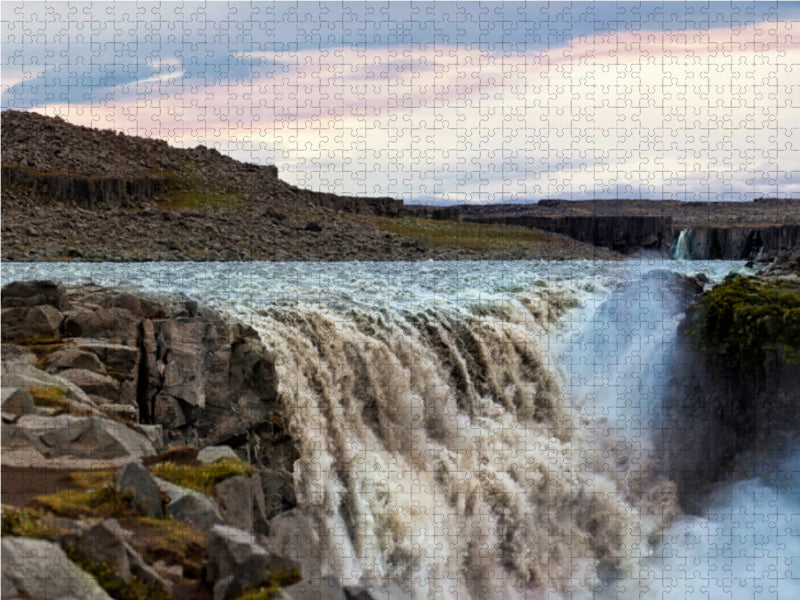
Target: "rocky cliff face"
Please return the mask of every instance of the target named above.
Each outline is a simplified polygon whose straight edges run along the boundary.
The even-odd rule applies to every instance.
[[[550,216],[510,215],[499,217],[464,217],[464,220],[474,222],[492,222],[536,228],[563,234],[578,240],[611,249],[626,254],[641,249],[661,251],[667,249],[671,243],[673,226],[671,217],[649,216],[629,216],[625,215],[615,216],[602,215],[582,216]]]
[[[718,286],[704,293],[690,309],[680,331],[681,345],[664,428],[665,463],[669,476],[677,482],[687,505],[723,472],[737,454],[758,447],[761,439],[776,437],[776,432],[795,430],[800,422],[797,406],[800,401],[800,263],[800,255],[796,250],[793,256],[785,253],[773,267],[758,277],[731,276]]]
[[[733,227],[696,227],[685,231],[687,258],[695,259],[756,260],[768,261],[775,259],[778,254],[796,247],[800,244],[800,224],[784,224],[780,225]]]
[[[163,433],[155,449],[166,443],[200,446],[228,445],[250,461],[268,470],[270,513],[292,507],[291,472],[297,451],[282,426],[282,413],[277,391],[274,358],[251,328],[227,320],[187,299],[161,300],[115,290],[87,286],[65,289],[50,282],[19,282],[6,285],[2,290],[3,356],[16,356],[23,347],[35,357],[22,370],[32,378],[44,381],[55,377],[66,396],[70,388],[87,413],[123,420],[133,426],[156,427]],[[8,367],[11,378],[20,370]]]

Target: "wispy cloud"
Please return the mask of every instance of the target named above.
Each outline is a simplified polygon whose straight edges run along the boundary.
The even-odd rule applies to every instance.
[[[685,199],[747,198],[796,190],[800,178],[800,106],[795,107],[800,81],[800,41],[796,22],[771,21],[724,28],[640,30],[633,28],[577,36],[550,47],[427,42],[398,45],[344,45],[290,50],[220,48],[204,65],[198,56],[176,51],[151,60],[133,79],[114,72],[87,97],[41,103],[35,110],[85,124],[168,138],[178,145],[210,144],[243,160],[276,163],[286,179],[307,187],[344,193],[391,195],[413,201],[446,200],[500,201],[555,197],[661,197]],[[39,85],[46,72],[20,85]]]

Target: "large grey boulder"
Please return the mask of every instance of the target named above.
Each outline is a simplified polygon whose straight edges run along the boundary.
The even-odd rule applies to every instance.
[[[253,534],[236,528],[222,525],[216,525],[210,529],[208,536],[207,554],[208,558],[207,576],[209,582],[214,584],[214,600],[225,600],[247,587],[255,586],[264,581],[270,572],[277,569],[290,570],[294,565],[291,561],[275,556],[257,543]]]
[[[98,396],[106,400],[104,403],[114,403],[119,399],[120,389],[119,382],[112,378],[101,373],[80,368],[70,369],[59,372],[60,376],[76,384],[85,392],[89,395]]]
[[[121,492],[132,494],[134,504],[144,514],[151,517],[159,517],[163,514],[159,489],[149,471],[138,462],[129,462],[123,466],[118,476],[116,485]]]
[[[107,519],[91,527],[76,540],[76,546],[90,561],[99,563],[108,562],[116,568],[117,575],[126,582],[131,582],[131,563],[122,528],[115,519]]]
[[[9,341],[18,341],[59,338],[63,314],[50,305],[38,305],[40,306],[7,308],[2,308],[2,339]]]
[[[113,308],[95,310],[77,309],[67,313],[63,323],[63,334],[68,337],[95,338],[125,345],[136,345],[139,333],[139,319],[126,309],[111,307]]]
[[[330,575],[317,578],[305,578],[299,582],[285,588],[282,591],[286,599],[297,600],[346,600],[345,591],[337,577]]]
[[[275,554],[286,558],[297,563],[304,578],[319,577],[322,570],[322,559],[320,549],[319,537],[316,531],[298,509],[292,509],[276,516],[269,520],[269,536],[265,543],[266,547]]]
[[[209,464],[214,462],[223,458],[232,458],[237,459],[238,457],[231,447],[227,446],[208,446],[201,449],[198,453],[197,460],[205,464]]]
[[[50,280],[34,280],[28,281],[12,282],[2,287],[2,308],[17,307],[29,307],[39,305],[49,305],[61,311],[69,309],[69,303],[63,287]]]
[[[258,532],[266,535],[269,531],[269,526],[266,518],[263,495],[260,478],[257,473],[250,477],[240,476],[231,477],[217,484],[215,494],[226,522],[248,532]]]
[[[102,374],[106,374],[106,367],[94,353],[84,351],[75,346],[68,346],[54,352],[47,358],[46,365],[46,371],[50,373],[58,373],[61,371],[72,369],[82,369]]]
[[[64,393],[65,399],[76,411],[96,412],[97,406],[78,385],[60,376],[42,371],[32,365],[18,364],[9,365],[3,362],[2,367],[2,380],[4,385],[30,390],[34,388],[60,388]]]
[[[3,386],[0,390],[0,394],[2,397],[2,411],[3,419],[12,422],[21,416],[29,414],[38,414],[38,410],[34,403],[33,398],[30,393],[23,389],[7,386]]]
[[[2,598],[37,598],[51,600],[111,600],[108,595],[91,576],[73,564],[56,544],[42,540],[9,536],[2,536],[2,575],[3,581]]]
[[[199,492],[172,483],[158,477],[154,477],[157,487],[168,496],[170,500],[166,507],[166,513],[174,519],[202,531],[207,531],[215,525],[224,523],[217,504],[211,499]]]
[[[132,377],[136,375],[139,363],[140,353],[137,347],[129,345],[112,343],[91,339],[76,339],[72,342],[77,345],[80,350],[94,354],[107,368],[121,375]]]
[[[88,417],[79,417],[64,414],[53,417],[26,415],[17,420],[16,425],[35,437],[48,449],[48,453],[54,456],[99,459],[138,458],[155,455],[155,451],[151,443],[145,436],[118,422],[94,416]]]
[[[122,528],[115,519],[107,519],[96,524],[78,536],[74,536],[76,546],[91,560],[95,562],[106,562],[112,564],[120,578],[129,583],[133,576],[142,581],[148,582],[168,591],[172,589],[171,584],[146,562],[140,554],[130,546],[126,539],[133,534]]]

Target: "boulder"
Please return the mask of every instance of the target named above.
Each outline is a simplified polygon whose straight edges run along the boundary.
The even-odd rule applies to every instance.
[[[115,403],[119,398],[120,388],[119,384],[115,379],[103,374],[85,369],[67,369],[59,373],[60,376],[76,384],[86,393],[104,398],[108,402]]]
[[[17,426],[25,430],[41,442],[51,455],[98,459],[137,458],[154,455],[155,451],[149,440],[129,427],[112,420],[95,416],[87,417],[79,417],[63,414],[53,417],[48,417],[29,415],[21,417],[17,422]]]
[[[224,336],[225,324],[204,319],[188,319],[183,318],[167,321],[162,325],[159,340],[159,354],[164,365],[162,392],[193,406],[205,408],[207,381],[212,378],[217,379],[221,375],[226,380],[228,371],[224,345],[219,343]],[[222,381],[222,386],[227,387],[227,381]]]
[[[115,519],[107,519],[91,527],[77,539],[76,546],[90,561],[99,563],[108,562],[116,568],[117,575],[126,582],[130,582],[131,578],[130,560],[128,554],[122,528]]]
[[[30,393],[23,389],[7,386],[3,386],[0,390],[2,397],[2,408],[3,418],[5,419],[7,415],[14,415],[14,420],[21,416],[31,414],[38,414],[38,410],[34,403],[33,398]]]
[[[79,339],[73,341],[81,350],[93,354],[109,369],[121,375],[129,377],[136,377],[138,368],[140,355],[139,350],[134,346],[104,342],[90,339]]]
[[[149,471],[143,466],[136,462],[128,462],[122,468],[117,479],[117,488],[124,493],[132,493],[133,501],[137,508],[144,514],[151,517],[160,517],[163,513],[159,489]]]
[[[3,579],[2,594],[3,598],[27,597],[44,598],[51,600],[110,600],[110,596],[104,592],[95,579],[72,563],[57,545],[47,541],[20,537],[2,536],[2,573]]]
[[[49,305],[61,311],[69,309],[69,303],[63,287],[52,281],[44,280],[29,281],[12,282],[2,287],[2,308],[17,307],[30,307],[40,305]]]
[[[345,600],[347,597],[339,579],[331,575],[327,575],[319,578],[305,578],[301,581],[285,588],[283,591],[286,597],[292,600]]]
[[[167,514],[172,518],[202,531],[208,531],[213,525],[224,523],[218,507],[214,501],[201,493],[172,483],[155,476],[154,480],[161,491],[169,497],[170,501],[166,507]]]
[[[223,523],[224,521],[218,509],[213,501],[204,495],[196,492],[192,492],[171,501],[166,507],[166,511],[169,516],[174,519],[202,531],[207,531],[215,525]]]
[[[27,347],[15,344],[7,343],[2,343],[0,349],[0,356],[2,356],[2,362],[11,366],[16,364],[23,365],[35,365],[38,360],[37,356],[31,351]]]
[[[68,337],[96,338],[102,340],[124,345],[136,345],[138,339],[139,325],[139,319],[126,309],[111,307],[113,308],[95,310],[79,309],[67,313],[63,325],[63,334]]]
[[[212,463],[222,458],[238,458],[235,452],[228,446],[207,446],[199,451],[197,458],[201,463],[207,464]]]
[[[62,371],[73,369],[80,369],[102,374],[106,374],[106,367],[96,355],[90,352],[86,352],[74,346],[69,346],[53,352],[47,359],[46,364],[46,371],[50,373],[58,373]]]
[[[252,532],[256,531],[263,534],[268,534],[269,528],[264,509],[264,502],[260,479],[257,474],[251,477],[237,476],[229,478],[217,484],[215,492],[222,514],[227,522],[245,531]]]
[[[9,341],[27,341],[50,340],[59,338],[63,314],[50,305],[38,305],[40,306],[7,308],[2,309],[2,339]]]
[[[256,543],[253,534],[236,528],[222,525],[216,525],[209,530],[207,550],[208,559],[207,574],[208,581],[214,584],[214,600],[224,600],[238,593],[244,588],[255,586],[264,581],[270,572],[277,569],[290,570],[295,564],[282,558],[277,557]]]
[[[157,452],[161,452],[165,447],[162,424],[144,424],[138,423],[133,426],[133,429],[146,437],[153,445]]]
[[[317,533],[304,516],[296,508],[282,513],[269,520],[269,536],[265,543],[266,547],[276,555],[281,556],[298,564],[301,573],[307,578],[318,576],[321,572],[322,563],[319,539]]]
[[[107,562],[114,566],[119,577],[129,584],[133,576],[142,581],[148,582],[168,591],[172,589],[171,584],[146,563],[142,556],[130,546],[126,539],[132,533],[123,529],[115,519],[106,519],[90,528],[78,537],[75,544],[92,562]]]
[[[96,411],[97,406],[78,385],[60,376],[42,371],[31,365],[9,365],[3,362],[2,369],[2,380],[5,385],[27,389],[56,387],[61,389],[64,393],[65,400],[79,410]]]

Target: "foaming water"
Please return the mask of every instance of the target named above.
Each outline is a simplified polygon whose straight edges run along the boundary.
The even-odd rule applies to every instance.
[[[797,514],[796,452],[781,460],[774,451],[748,460],[758,461],[759,471],[742,471],[717,489],[703,515],[687,518],[680,514],[674,484],[658,475],[656,439],[683,300],[680,275],[703,272],[716,281],[738,264],[638,260],[619,263],[585,262],[272,263],[4,264],[3,279],[44,278],[132,287],[153,293],[182,292],[253,325],[276,354],[281,396],[302,458],[294,465],[298,505],[313,528],[320,573],[334,573],[349,583],[396,583],[414,598],[663,597],[778,597],[798,574],[790,559],[799,553],[788,536],[798,532],[788,515]]]

